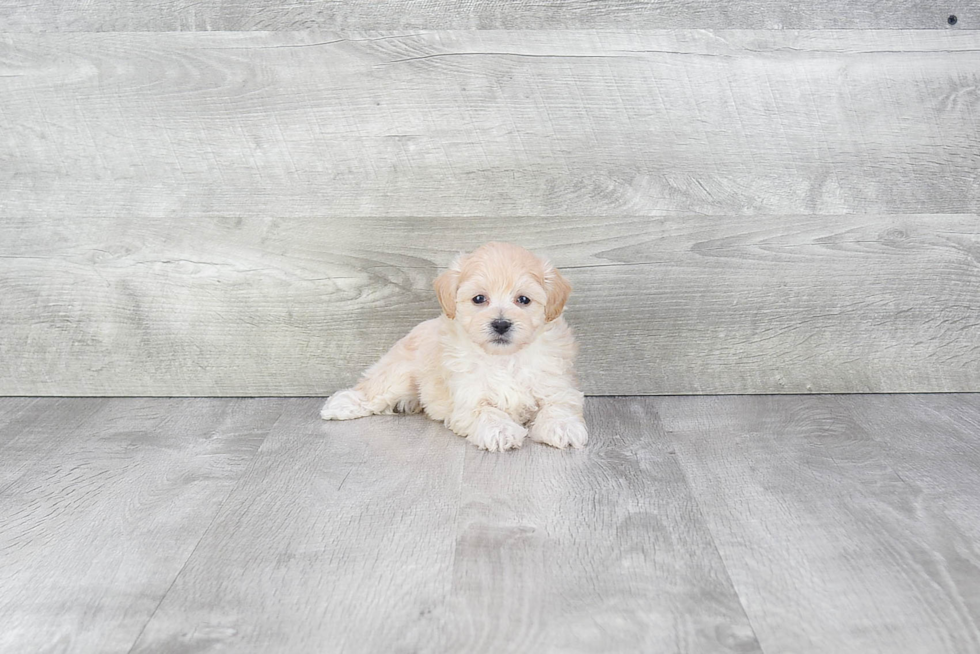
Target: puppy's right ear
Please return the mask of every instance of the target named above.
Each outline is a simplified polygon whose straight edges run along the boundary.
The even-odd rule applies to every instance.
[[[448,270],[437,277],[434,282],[434,286],[441,308],[448,318],[454,319],[456,312],[456,296],[462,261],[464,256],[461,252],[451,264]]]
[[[434,286],[441,308],[448,318],[454,319],[456,311],[456,295],[458,284],[459,272],[451,269],[443,273],[435,279]]]

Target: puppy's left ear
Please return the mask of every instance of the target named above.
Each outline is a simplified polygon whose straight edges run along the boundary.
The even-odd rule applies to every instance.
[[[565,277],[552,265],[548,263],[545,270],[545,286],[547,294],[547,300],[545,310],[545,317],[547,322],[551,322],[560,316],[572,289],[571,285]]]

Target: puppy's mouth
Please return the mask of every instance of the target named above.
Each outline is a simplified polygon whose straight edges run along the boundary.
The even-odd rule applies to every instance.
[[[503,336],[496,336],[491,338],[489,342],[496,345],[511,345],[511,339]]]

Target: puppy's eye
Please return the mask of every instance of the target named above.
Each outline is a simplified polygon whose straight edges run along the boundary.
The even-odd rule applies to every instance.
[[[522,295],[517,298],[517,302],[523,305],[527,305],[531,302],[530,298],[527,297]]]
[[[486,297],[483,295],[476,295],[472,300],[474,304],[482,304],[486,302]]]

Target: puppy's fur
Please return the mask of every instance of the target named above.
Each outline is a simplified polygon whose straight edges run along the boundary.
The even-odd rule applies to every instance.
[[[572,364],[578,347],[561,313],[572,287],[552,265],[518,246],[502,243],[488,243],[470,254],[460,256],[433,283],[444,315],[418,325],[367,371],[355,387],[333,394],[322,408],[321,418],[343,420],[383,413],[424,411],[431,419],[438,420],[480,448],[495,452],[520,447],[526,437],[560,448],[585,446],[588,436],[583,416],[583,395],[577,388]]]

